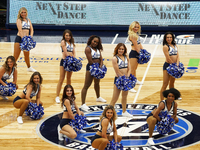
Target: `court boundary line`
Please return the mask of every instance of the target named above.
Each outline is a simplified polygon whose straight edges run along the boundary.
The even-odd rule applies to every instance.
[[[149,62],[144,74],[143,79],[142,77],[142,82],[143,84],[141,85],[139,87],[133,102],[133,104],[135,104],[139,95],[140,91],[142,87],[142,85],[144,84],[144,81],[148,72],[150,66],[153,59],[158,46],[157,44],[156,47],[155,47],[152,55],[151,56],[150,62]]]

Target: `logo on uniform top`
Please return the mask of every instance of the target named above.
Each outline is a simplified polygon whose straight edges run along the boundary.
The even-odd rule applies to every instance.
[[[156,105],[144,104],[127,104],[127,111],[134,116],[132,118],[124,117],[120,114],[122,114],[122,104],[116,104],[115,107],[118,117],[118,118],[115,122],[117,130],[118,135],[122,135],[122,140],[121,142],[124,147],[123,150],[149,150],[151,149],[156,150],[177,149],[175,148],[187,147],[194,144],[200,142],[200,134],[199,125],[200,115],[193,113],[193,112],[181,109],[177,109],[177,116],[179,121],[168,134],[160,135],[155,129],[153,134],[155,145],[150,147],[147,144],[147,139],[149,138],[148,127],[146,120],[147,115],[156,107]],[[86,115],[88,121],[87,126],[83,129],[87,132],[78,134],[78,136],[74,139],[66,139],[63,141],[58,141],[58,134],[57,127],[59,124],[63,113],[59,113],[44,119],[38,124],[37,128],[37,132],[40,137],[46,141],[55,145],[61,146],[67,148],[65,149],[95,150],[90,143],[91,139],[96,133],[99,127],[99,119],[104,109],[108,105],[96,105],[88,107],[91,109],[87,112],[85,112],[85,117]]]

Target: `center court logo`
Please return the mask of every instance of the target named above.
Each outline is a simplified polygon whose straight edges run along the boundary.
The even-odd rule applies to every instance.
[[[122,107],[120,103],[115,105],[118,118],[116,121],[116,125],[118,134],[122,136],[122,141],[120,142],[124,145],[124,150],[151,150],[149,149],[157,150],[174,149],[189,146],[200,141],[200,137],[199,124],[200,116],[192,112],[180,109],[177,110],[177,115],[179,119],[179,123],[175,125],[173,129],[166,135],[161,135],[155,130],[153,135],[155,144],[157,145],[149,147],[147,144],[148,134],[148,127],[146,121],[146,117],[157,105],[137,104],[127,104],[127,111],[132,114],[133,114],[133,118],[122,117]],[[37,131],[40,137],[46,141],[50,143],[58,145],[67,149],[95,150],[91,145],[90,141],[97,131],[99,127],[99,118],[102,113],[104,109],[107,105],[97,105],[93,106],[89,106],[90,108],[89,112],[85,113],[86,118],[87,116],[88,124],[84,129],[87,133],[80,133],[75,140],[66,140],[63,142],[58,141],[57,127],[61,118],[61,113],[51,116],[43,120],[39,123],[37,127]]]

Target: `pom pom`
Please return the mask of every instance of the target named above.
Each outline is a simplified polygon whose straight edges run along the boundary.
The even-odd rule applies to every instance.
[[[99,64],[100,63],[93,63],[90,67],[90,74],[95,77],[95,78],[100,79],[104,78],[107,71],[107,69],[105,65],[103,65],[100,69]]]
[[[44,109],[39,103],[39,106],[36,105],[38,104],[30,102],[26,110],[25,111],[26,115],[30,117],[32,119],[37,120],[41,118],[44,114]]]
[[[159,115],[160,119],[161,117],[161,121],[158,121],[157,124],[157,131],[161,134],[165,134],[169,132],[170,132],[173,127],[175,123],[175,121],[172,117],[171,119],[171,116],[167,114],[167,111],[163,112],[160,112]]]
[[[16,85],[11,82],[10,83],[4,82],[8,85],[4,86],[1,84],[0,85],[0,95],[5,96],[11,96],[15,94],[16,92]]]
[[[125,91],[127,91],[135,87],[135,85],[137,81],[137,80],[134,75],[130,74],[130,76],[128,77],[124,76],[126,75],[118,77],[116,80],[115,84],[118,89]]]
[[[151,58],[151,54],[144,49],[141,49],[139,55],[138,63],[141,64],[147,63],[150,59]]]
[[[36,42],[32,40],[34,39],[30,36],[25,36],[22,38],[22,42],[20,44],[20,49],[23,51],[29,51],[34,48],[35,48]]]
[[[72,56],[67,56],[64,60],[63,62],[63,66],[66,72],[67,71],[71,72],[74,71],[72,72],[76,72],[80,70],[81,70],[82,66],[82,64],[81,60],[76,58]]]
[[[121,143],[115,142],[114,143],[114,139],[113,141],[109,141],[109,143],[108,143],[106,148],[104,149],[107,150],[123,150],[123,145]]]
[[[169,65],[166,69],[169,75],[170,75],[175,78],[179,78],[183,76],[184,72],[184,68],[185,69],[183,64],[180,62],[178,67],[177,64],[178,63],[173,63]]]
[[[75,120],[71,120],[69,124],[70,124],[70,126],[74,129],[76,133],[79,133],[80,129],[81,130],[86,126],[87,122],[86,117],[81,115],[79,116],[77,113],[74,118],[75,118]]]

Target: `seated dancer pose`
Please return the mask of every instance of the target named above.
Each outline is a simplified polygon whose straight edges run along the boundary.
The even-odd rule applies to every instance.
[[[117,115],[115,110],[113,106],[111,105],[107,105],[109,106],[106,106],[101,116],[100,115],[100,120],[99,129],[95,135],[91,140],[91,144],[93,148],[100,150],[104,150],[108,143],[114,139],[115,142],[120,142],[122,138],[121,136],[117,135],[117,131],[115,123],[116,118],[117,120]],[[110,133],[113,132],[113,136],[110,136]]]
[[[8,80],[12,78],[13,78],[13,82],[12,82],[16,87],[17,90],[18,86],[16,83],[17,83],[17,68],[16,70],[17,65],[14,57],[12,56],[8,56],[6,59],[5,63],[4,63],[0,69],[0,88],[1,90],[0,90],[1,92],[0,97],[4,99],[4,100],[8,100],[8,99],[5,95],[4,97],[3,91],[1,91],[2,90],[1,87],[4,88],[1,86],[7,86],[7,84],[6,80]]]
[[[82,111],[81,112],[76,104],[75,99],[75,95],[73,87],[70,85],[66,85],[64,88],[63,93],[61,106],[63,109],[63,113],[62,118],[60,122],[60,123],[57,128],[58,130],[58,138],[60,141],[64,140],[64,135],[72,139],[76,138],[77,134],[75,130],[70,125],[70,121],[75,119],[75,117],[73,117],[77,114],[80,115],[84,115]],[[81,132],[85,132],[83,129]]]
[[[163,84],[160,91],[160,100],[163,100],[164,98],[162,92],[166,90],[166,89],[169,84],[169,88],[174,88],[175,78],[168,74],[167,69],[167,68],[170,64],[175,63],[179,66],[179,57],[178,48],[175,41],[175,37],[173,33],[171,32],[166,32],[163,39],[163,52],[165,56],[166,59],[164,64],[163,65]],[[183,98],[179,97],[178,100],[180,100]]]
[[[101,52],[103,49],[100,37],[96,36],[97,35],[93,35],[88,39],[87,46],[85,49],[85,53],[88,61],[87,67],[86,65],[86,70],[85,81],[84,86],[81,92],[81,96],[82,104],[80,108],[85,111],[89,110],[89,108],[85,103],[86,96],[88,88],[89,88],[92,83],[93,79],[94,81],[94,87],[96,94],[97,98],[96,101],[101,102],[106,102],[106,100],[101,97],[100,96],[100,87],[99,82],[100,84],[100,79],[98,79],[94,77],[90,74],[90,66],[94,63],[98,63],[100,68],[103,66],[103,61],[102,57]]]
[[[175,121],[175,123],[178,123],[179,120],[178,119],[176,115],[177,115],[177,104],[174,100],[178,99],[180,96],[180,92],[174,88],[170,88],[172,89],[166,90],[163,92],[163,96],[168,99],[162,101],[158,104],[157,108],[156,108],[148,115],[146,120],[148,124],[149,128],[149,135],[148,144],[151,145],[155,145],[155,144],[152,137],[155,126],[158,121],[161,121],[161,118],[159,117],[159,113],[164,112],[166,111],[168,114],[172,114],[171,119],[172,117]]]
[[[25,87],[25,88],[21,94],[14,99],[13,103],[14,107],[20,109],[19,111],[19,115],[17,119],[18,123],[21,124],[23,123],[22,116],[25,110],[27,109],[28,105],[30,102],[37,103],[37,105],[38,107],[40,103],[41,107],[43,104],[40,99],[41,91],[41,86],[43,79],[40,73],[38,72],[34,72],[31,77],[29,82]],[[33,100],[32,97],[33,97],[36,96],[36,100]]]
[[[60,74],[59,81],[57,85],[56,93],[56,97],[55,99],[56,103],[60,103],[60,99],[59,96],[63,82],[65,78],[65,74],[66,76],[67,84],[65,85],[70,84],[71,86],[71,80],[72,72],[66,71],[65,70],[63,66],[64,59],[68,56],[72,56],[75,57],[75,47],[73,35],[71,31],[67,29],[63,32],[63,36],[61,42],[62,58],[60,62]]]
[[[115,48],[114,52],[114,56],[112,60],[113,67],[115,71],[116,75],[115,80],[113,81],[116,82],[117,77],[124,76],[128,77],[130,76],[129,59],[127,57],[127,50],[126,46],[122,43],[119,43]],[[121,91],[122,91],[122,101],[121,99],[122,105],[122,110],[123,108],[122,116],[129,117],[134,117],[126,111],[126,107],[127,101],[128,90],[126,91],[118,89],[116,85],[115,86],[115,82],[114,84],[114,88],[112,100],[111,99],[110,105],[114,106],[118,99]]]

